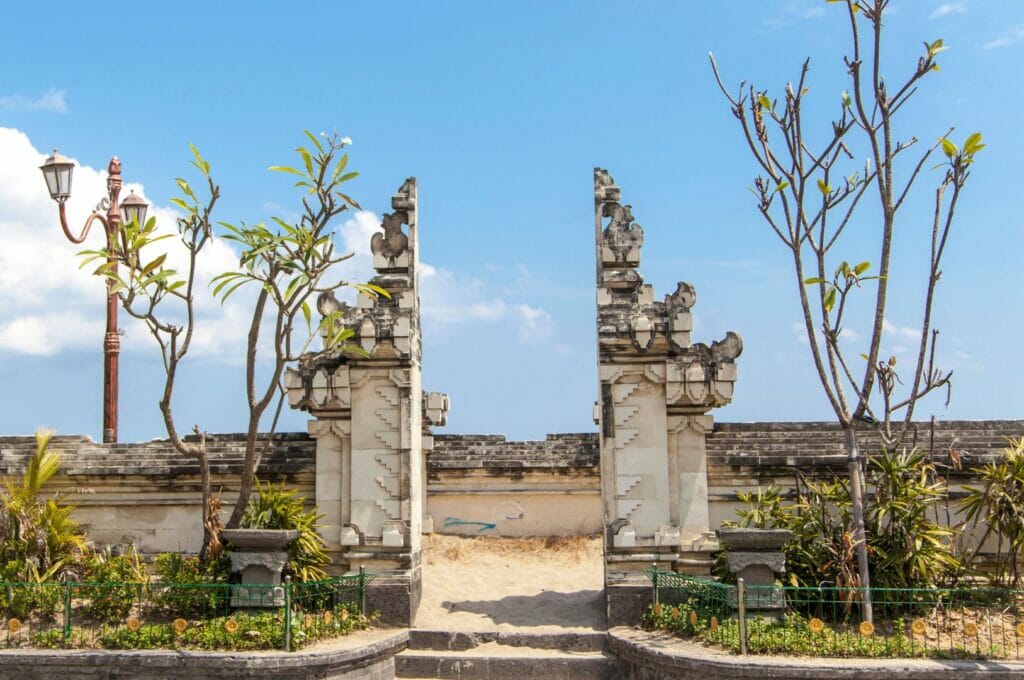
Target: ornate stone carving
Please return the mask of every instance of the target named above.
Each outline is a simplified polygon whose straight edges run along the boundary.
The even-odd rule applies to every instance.
[[[639,270],[644,233],[608,172],[598,167],[595,171],[595,233],[597,252],[597,310],[601,395],[595,414],[600,424],[602,484],[608,540],[606,580],[609,623],[636,623],[616,618],[615,589],[653,561],[666,562],[679,569],[707,573],[716,544],[710,534],[704,437],[713,429],[709,409],[730,403],[736,378],[735,361],[742,351],[742,342],[735,332],[710,345],[691,342],[692,312],[697,300],[695,288],[684,281],[661,300],[656,300],[653,287],[644,282]]]

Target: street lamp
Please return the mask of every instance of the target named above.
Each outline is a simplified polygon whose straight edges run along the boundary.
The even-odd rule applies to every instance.
[[[107,198],[100,202],[88,218],[80,234],[76,237],[68,228],[65,208],[65,204],[70,195],[74,162],[55,151],[40,167],[51,197],[58,203],[60,222],[65,235],[72,243],[79,244],[84,241],[94,221],[102,222],[106,233],[108,257],[111,272],[116,273],[117,267],[113,255],[119,226],[123,222],[134,220],[140,225],[144,225],[147,206],[144,200],[133,193],[119,204],[119,195],[122,183],[120,161],[116,156],[109,161],[107,184]],[[113,290],[114,280],[107,278],[106,330],[103,344],[104,360],[103,443],[113,443],[117,441],[119,335],[117,325],[117,296]],[[100,214],[105,208],[106,214]]]

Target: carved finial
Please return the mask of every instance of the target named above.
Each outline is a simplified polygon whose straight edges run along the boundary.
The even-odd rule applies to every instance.
[[[110,161],[108,165],[108,173],[113,176],[114,175],[121,175],[121,162],[118,157],[114,156]]]
[[[371,241],[371,251],[376,255],[382,256],[392,263],[401,255],[406,252],[408,245],[408,237],[403,233],[402,228],[404,212],[397,212],[392,214],[384,214],[382,226],[384,231],[374,234]]]
[[[678,282],[676,291],[666,296],[666,306],[670,309],[674,310],[679,309],[683,311],[688,311],[695,305],[697,298],[695,288],[690,284],[686,282]]]
[[[729,331],[724,339],[713,343],[710,348],[711,360],[714,363],[726,363],[734,361],[742,353],[743,345],[741,337],[735,332]]]

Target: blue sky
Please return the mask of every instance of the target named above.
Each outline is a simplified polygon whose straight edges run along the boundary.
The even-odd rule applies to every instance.
[[[100,434],[102,287],[75,269],[75,246],[64,241],[36,166],[53,146],[80,161],[71,213],[82,219],[98,198],[108,156],[120,155],[126,174],[168,223],[175,177],[186,173],[190,141],[210,160],[223,192],[218,219],[256,221],[293,211],[299,196],[267,166],[287,162],[304,129],[337,131],[354,139],[351,165],[362,173],[351,189],[364,208],[378,215],[406,176],[419,177],[422,257],[432,273],[424,288],[424,386],[453,397],[448,432],[492,432],[539,438],[547,432],[592,430],[591,407],[596,391],[593,272],[592,167],[609,167],[647,235],[642,272],[660,297],[684,279],[698,288],[694,339],[709,342],[735,329],[745,341],[735,402],[714,414],[721,421],[822,419],[831,416],[794,325],[800,318],[784,250],[758,216],[747,190],[755,170],[708,67],[707,53],[714,50],[727,83],[749,80],[778,93],[810,55],[812,100],[825,112],[845,88],[841,58],[848,38],[837,7],[818,0],[770,2],[355,3],[138,3],[101,12],[80,3],[3,3],[0,10],[0,244],[0,383],[6,386],[0,433],[27,433],[44,424],[66,433]],[[918,412],[922,418],[1018,418],[1024,416],[1015,391],[1020,381],[1022,200],[1018,177],[1024,150],[1020,65],[1024,56],[1024,2],[896,0],[888,21],[886,54],[894,79],[915,65],[923,41],[942,37],[950,47],[899,123],[900,134],[932,141],[953,125],[956,139],[980,129],[987,143],[965,194],[938,294],[939,362],[955,371],[952,402],[930,398]],[[244,427],[239,336],[243,310],[205,305],[206,332],[178,387],[178,421],[216,433]],[[164,435],[156,407],[161,376],[155,347],[143,331],[127,328],[121,362],[121,437],[125,442]],[[928,187],[922,181],[899,232],[888,345],[899,354],[920,317],[921,238],[928,228]],[[868,211],[842,252],[851,261],[876,260]],[[374,217],[367,213],[339,226],[339,239],[352,245],[364,243]],[[303,430],[305,414],[289,413],[282,429]],[[358,259],[342,276],[368,277],[368,264]],[[226,245],[215,261],[231,265]]]

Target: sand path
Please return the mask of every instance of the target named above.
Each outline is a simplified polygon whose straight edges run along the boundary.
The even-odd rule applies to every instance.
[[[599,537],[571,537],[555,539],[531,538],[520,539],[434,535],[424,536],[423,563],[423,597],[414,626],[421,629],[462,631],[581,632],[605,629],[601,543]]]

